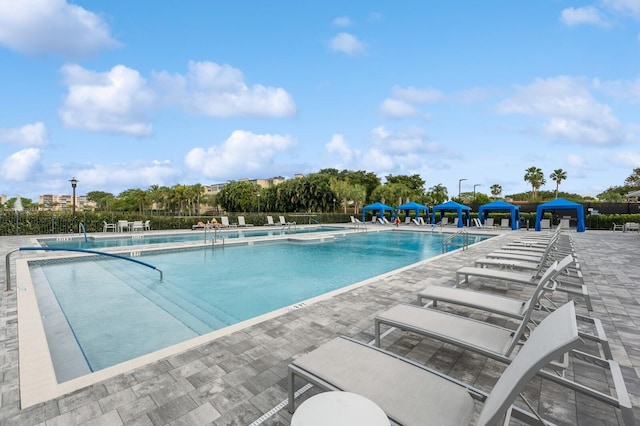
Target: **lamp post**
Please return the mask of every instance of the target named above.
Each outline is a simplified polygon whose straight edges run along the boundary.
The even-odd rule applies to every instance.
[[[72,212],[73,216],[75,216],[76,202],[76,189],[78,181],[74,176],[70,181],[72,188]]]
[[[481,186],[481,184],[474,184],[473,189],[474,198],[474,202],[475,202],[476,194],[476,188],[477,186]]]
[[[257,193],[258,209],[258,213],[260,213],[260,193]]]
[[[459,191],[458,198],[460,201],[461,197],[461,183],[462,181],[466,181],[468,179],[464,178],[461,178],[463,179],[459,179]]]
[[[337,199],[333,198],[333,211],[334,215],[336,211],[336,200]]]

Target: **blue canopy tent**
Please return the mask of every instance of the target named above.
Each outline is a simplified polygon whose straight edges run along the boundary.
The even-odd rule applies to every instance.
[[[466,223],[468,223],[470,219],[470,207],[458,203],[453,201],[448,201],[444,203],[433,207],[432,224],[436,224],[436,213],[439,212],[441,220],[444,215],[444,211],[456,211],[458,216],[458,227],[462,228],[465,222],[462,216],[463,210],[465,213]]]
[[[516,230],[519,228],[520,216],[520,208],[517,206],[506,202],[501,200],[496,200],[496,201],[479,206],[478,216],[484,225],[490,211],[510,211],[511,217],[511,222],[512,230]]]
[[[535,230],[540,232],[541,228],[540,222],[545,212],[552,212],[560,210],[575,210],[577,214],[577,232],[584,232],[586,228],[585,226],[584,211],[584,205],[560,198],[555,199],[555,200],[539,205],[536,210],[536,215]]]
[[[428,221],[429,212],[429,208],[427,206],[414,202],[408,202],[395,208],[398,211],[404,211],[408,217],[410,211],[415,210],[415,216],[416,220],[419,217],[420,211],[425,211],[426,216]]]
[[[370,210],[379,211],[379,217],[384,217],[384,212],[387,211],[393,211],[393,208],[387,205],[383,204],[379,202],[377,202],[363,207],[362,212],[362,222],[365,222],[365,215],[366,211]]]

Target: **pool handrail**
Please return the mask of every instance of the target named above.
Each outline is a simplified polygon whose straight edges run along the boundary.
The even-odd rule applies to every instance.
[[[38,251],[42,250],[47,251],[66,251],[77,252],[101,255],[112,257],[129,261],[145,266],[158,271],[160,274],[160,280],[163,281],[163,272],[158,268],[152,265],[133,258],[116,254],[87,249],[73,248],[47,247],[21,247],[8,252],[5,258],[6,268],[6,291],[11,291],[10,270],[10,255],[17,251]]]

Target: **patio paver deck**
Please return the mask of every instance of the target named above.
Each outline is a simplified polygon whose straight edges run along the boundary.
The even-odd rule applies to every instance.
[[[338,335],[347,335],[366,342],[373,339],[373,318],[375,314],[401,302],[415,304],[415,293],[425,287],[425,278],[438,285],[454,285],[456,268],[472,264],[474,259],[523,235],[527,231],[507,231],[500,238],[417,265],[403,272],[377,279],[365,286],[301,308],[148,365],[24,410],[20,408],[16,293],[2,291],[0,298],[0,423],[4,425],[217,425],[288,425],[292,416],[285,409],[272,410],[287,399],[286,379],[287,363]],[[616,359],[620,363],[636,414],[640,414],[640,264],[638,257],[640,238],[637,233],[618,233],[602,231],[588,231],[584,233],[571,233],[594,307],[590,315],[602,319]],[[382,346],[485,389],[490,389],[502,369],[496,362],[400,331],[393,331],[383,341]],[[606,406],[563,391],[554,385],[534,379],[526,392],[541,393],[540,410],[557,424],[610,425],[622,424],[615,411]],[[31,245],[32,237],[0,237],[0,252],[3,259],[7,252],[23,245]],[[569,374],[600,387],[604,377],[592,369],[576,366]],[[495,286],[494,291],[516,296],[524,290],[515,286],[508,290]],[[0,287],[5,288],[5,266],[0,262]],[[301,396],[301,401],[318,391],[312,388]],[[583,304],[577,303],[578,312],[589,315]],[[491,321],[500,325],[507,320],[492,317]],[[558,303],[567,295],[558,294]]]

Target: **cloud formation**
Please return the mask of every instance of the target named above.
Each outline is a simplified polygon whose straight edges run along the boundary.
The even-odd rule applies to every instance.
[[[335,51],[344,53],[350,56],[355,56],[364,53],[365,49],[365,44],[362,42],[355,36],[349,33],[341,32],[331,39],[329,43],[330,48]]]
[[[170,161],[137,161],[128,163],[100,164],[96,164],[77,170],[75,176],[81,182],[85,188],[118,187],[123,189],[134,188],[144,188],[154,185],[171,185],[180,176],[181,172],[178,168],[173,166]]]
[[[49,144],[49,136],[44,123],[40,122],[25,125],[19,128],[0,128],[0,143],[4,142],[14,144],[33,147],[40,146],[45,146]]]
[[[391,118],[429,118],[428,114],[420,110],[417,106],[429,103],[436,103],[445,100],[444,94],[436,89],[419,89],[412,87],[402,88],[395,85],[392,89],[391,97],[384,100],[380,106],[380,112],[384,115]]]
[[[191,113],[220,118],[239,116],[266,117],[288,117],[296,114],[296,106],[291,95],[281,88],[267,87],[259,84],[249,87],[244,81],[244,77],[241,71],[228,65],[220,65],[210,61],[200,62],[189,61],[187,75],[173,74],[164,71],[153,74],[154,83],[163,94],[165,101],[170,104],[176,104],[181,106]]]
[[[610,106],[597,102],[586,87],[580,80],[565,76],[543,79],[537,79],[527,86],[516,86],[512,97],[498,103],[498,111],[504,114],[518,114],[536,117],[541,117],[545,120],[542,126],[543,130],[550,138],[585,145],[612,145],[620,143],[628,138],[621,124],[613,114]]]
[[[604,27],[610,26],[600,10],[592,6],[588,6],[584,7],[574,8],[572,7],[562,10],[560,19],[566,26],[574,26],[586,24]]]
[[[220,145],[207,148],[195,148],[188,152],[185,158],[185,163],[189,168],[198,172],[206,177],[227,180],[260,174],[265,175],[266,171],[272,170],[276,154],[290,149],[296,146],[297,141],[288,135],[258,134],[242,130],[236,130]]]
[[[15,1],[5,0],[0,2],[0,43],[13,50],[29,54],[53,54],[71,57],[87,56],[105,48],[117,47],[121,44],[112,38],[109,27],[101,17],[77,5],[69,4],[64,0],[25,0]]]
[[[0,176],[7,181],[19,182],[31,178],[34,171],[39,165],[39,162],[42,154],[40,149],[36,148],[27,148],[13,154],[5,159],[0,165]]]
[[[146,81],[137,71],[122,65],[116,65],[108,72],[94,72],[74,64],[64,65],[61,71],[68,88],[68,92],[59,110],[59,114],[64,124],[69,127],[79,128],[96,132],[118,133],[139,136],[145,136],[152,133],[152,126],[146,117],[146,111],[153,103],[155,96],[148,86]]]

